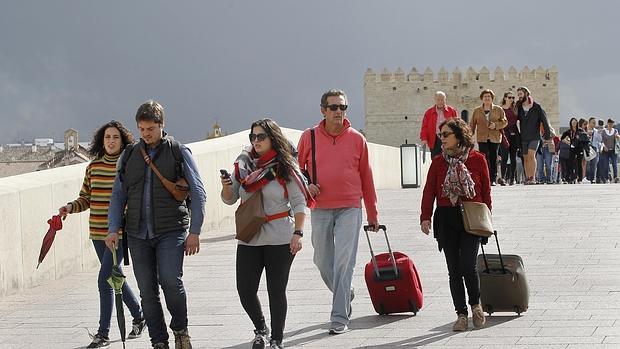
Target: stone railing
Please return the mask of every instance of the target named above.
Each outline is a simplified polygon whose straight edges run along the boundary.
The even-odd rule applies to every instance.
[[[88,212],[70,215],[64,222],[63,229],[58,232],[54,244],[40,267],[36,269],[38,255],[42,239],[48,227],[47,222],[51,215],[56,214],[59,207],[76,198],[81,187],[86,164],[75,165],[0,179],[0,290],[0,296],[18,292],[41,284],[48,280],[58,279],[75,272],[96,268],[98,263],[92,244],[88,237]],[[243,145],[248,144],[248,130],[224,137],[188,144],[197,162],[207,193],[207,202],[202,236],[206,238],[218,231],[232,231],[234,211],[236,207],[223,204],[219,197],[220,188],[219,169],[225,168],[232,172],[232,165]],[[375,184],[378,189],[400,188],[400,154],[398,148],[374,144],[369,144],[370,156],[374,173]],[[283,129],[288,138],[296,144],[301,134],[299,130]]]

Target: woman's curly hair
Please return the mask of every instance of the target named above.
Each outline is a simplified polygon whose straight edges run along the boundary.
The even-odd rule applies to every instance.
[[[127,145],[132,143],[135,140],[132,134],[120,121],[113,120],[105,124],[95,131],[90,147],[88,151],[90,155],[99,158],[103,157],[105,155],[104,138],[105,132],[108,128],[113,127],[119,130],[121,137],[121,151],[123,151]]]

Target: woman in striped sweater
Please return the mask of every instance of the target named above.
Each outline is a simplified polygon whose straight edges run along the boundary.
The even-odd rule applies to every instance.
[[[87,167],[82,187],[78,198],[59,209],[60,214],[64,217],[68,214],[81,212],[90,209],[89,225],[90,229],[90,237],[101,264],[98,277],[98,285],[100,300],[100,316],[98,332],[93,336],[92,341],[87,348],[98,348],[110,346],[109,333],[114,300],[113,290],[106,280],[109,276],[113,267],[112,254],[106,246],[104,241],[108,231],[108,209],[116,173],[116,167],[117,161],[123,149],[134,140],[129,130],[119,122],[113,120],[104,125],[95,132],[89,152],[94,158]],[[128,338],[138,338],[145,327],[145,323],[139,302],[126,281],[122,288],[124,302],[128,307],[133,318],[133,326]],[[119,268],[123,257],[123,249],[119,246],[117,253]]]

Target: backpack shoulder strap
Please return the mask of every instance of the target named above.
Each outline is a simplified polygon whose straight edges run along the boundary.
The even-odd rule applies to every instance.
[[[311,142],[312,162],[312,182],[316,184],[317,183],[316,164],[316,157],[315,152],[316,154],[315,147],[316,149],[315,132],[315,128],[312,128],[310,132],[311,132]]]
[[[181,175],[180,177],[184,177],[184,172],[183,165],[184,159],[180,148],[181,144],[179,141],[173,140],[172,139],[171,144],[171,145],[173,156],[177,164],[178,173],[182,174]],[[190,152],[191,154],[191,149]]]
[[[126,166],[127,163],[134,149],[140,143],[131,143],[126,146],[123,153],[121,163],[119,168],[118,166],[117,172],[120,177],[121,181],[123,180],[123,176],[125,172]]]

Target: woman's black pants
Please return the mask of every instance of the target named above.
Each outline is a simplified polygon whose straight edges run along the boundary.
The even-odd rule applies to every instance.
[[[263,269],[265,268],[271,320],[271,338],[278,341],[282,341],[287,309],[286,290],[290,269],[294,256],[290,252],[290,244],[276,245],[254,246],[238,245],[236,260],[236,275],[237,289],[242,306],[252,321],[256,329],[261,330],[266,329],[265,321],[260,302],[257,294]]]
[[[476,266],[476,260],[480,241],[480,237],[467,233],[464,229],[460,207],[438,207],[435,213],[435,220],[442,219],[444,223],[434,224],[436,230],[441,225],[441,237],[439,241],[440,245],[444,253],[448,270],[450,290],[455,310],[457,314],[468,314],[467,306],[465,298],[465,287],[467,290],[469,305],[475,305],[480,303],[480,293],[479,278]]]
[[[490,141],[485,142],[478,142],[480,152],[485,154],[489,169],[490,178],[490,182],[496,182],[497,178],[497,161],[498,149],[499,143],[494,143]]]

